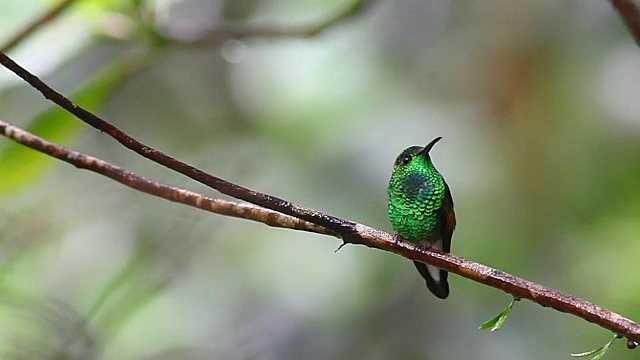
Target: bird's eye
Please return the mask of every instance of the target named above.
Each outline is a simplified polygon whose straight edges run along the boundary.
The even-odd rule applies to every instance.
[[[410,163],[412,159],[413,158],[409,155],[404,155],[401,160],[401,164],[404,165],[406,165]]]

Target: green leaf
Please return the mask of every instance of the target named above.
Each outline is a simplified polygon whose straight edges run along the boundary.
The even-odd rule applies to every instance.
[[[597,355],[592,358],[591,360],[597,360],[603,357],[607,351],[609,349],[606,349],[604,350]]]
[[[491,333],[501,328],[505,322],[515,303],[519,299],[513,298],[509,305],[497,315],[493,318],[480,325],[479,329],[481,330],[490,329]]]
[[[573,357],[584,357],[592,355],[603,350],[604,348],[604,346],[593,350],[581,353],[571,353],[570,355]]]
[[[503,314],[502,312],[498,314],[498,315],[491,319],[483,323],[479,328],[479,329],[484,330],[490,328],[491,328],[491,331],[494,331],[496,324],[503,319]],[[504,321],[500,322],[504,324]]]
[[[604,345],[602,347],[589,351],[581,353],[571,353],[570,355],[573,357],[586,357],[594,354],[598,354],[597,355],[590,359],[593,360],[597,360],[602,358],[610,348],[614,341],[621,338],[616,335],[614,335],[613,339],[612,339]]]
[[[15,142],[9,142],[0,153],[0,169],[2,169],[2,181],[0,181],[0,198],[9,194],[13,194],[24,189],[40,178],[49,165],[55,163],[51,158]],[[88,128],[85,124],[63,109],[55,105],[54,107],[41,113],[34,118],[26,130],[50,141],[58,143],[67,142],[76,137],[81,130]],[[114,62],[89,81],[89,83],[73,94],[72,99],[87,110],[94,111],[100,108],[110,97],[113,91],[122,81],[129,70],[120,62]]]

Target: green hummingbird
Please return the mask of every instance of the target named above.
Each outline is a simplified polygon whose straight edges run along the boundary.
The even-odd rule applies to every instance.
[[[428,246],[450,253],[451,238],[456,224],[453,201],[450,190],[442,175],[436,169],[429,155],[430,150],[442,137],[437,137],[424,147],[414,146],[407,148],[396,158],[388,189],[388,213],[391,224],[399,236],[408,240],[420,242],[422,246]],[[433,266],[414,261],[414,265],[425,280],[428,288],[437,298],[446,299],[450,293],[447,280],[448,272]]]

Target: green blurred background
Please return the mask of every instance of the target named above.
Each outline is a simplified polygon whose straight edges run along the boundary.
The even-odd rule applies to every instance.
[[[99,0],[80,0],[66,13],[8,54],[58,89],[144,143],[227,180],[339,216],[390,231],[386,213],[386,186],[396,154],[409,145],[424,145],[436,136],[444,137],[431,154],[452,189],[458,217],[452,252],[588,300],[640,321],[640,99],[640,51],[609,4],[602,0],[482,2],[428,0],[374,1],[363,12],[313,38],[218,38],[198,44],[224,20],[301,26],[329,18],[351,6],[354,0]],[[607,342],[612,334],[580,319],[526,302],[518,303],[504,327],[494,334],[476,328],[508,304],[510,297],[500,291],[451,275],[451,297],[443,302],[431,295],[409,261],[393,254],[351,245],[334,254],[339,240],[218,216],[141,194],[98,175],[59,162],[2,138],[0,142],[0,353],[4,359],[569,359],[569,353],[591,350]],[[56,108],[4,68],[0,73],[0,118],[49,139],[158,180],[213,195],[213,191],[147,161]],[[38,0],[0,0],[0,44],[56,2]],[[639,354],[617,341],[606,359],[636,359]]]

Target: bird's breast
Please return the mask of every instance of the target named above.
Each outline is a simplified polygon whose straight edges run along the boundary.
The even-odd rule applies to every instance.
[[[442,201],[444,193],[437,185],[433,183],[436,179],[432,179],[420,174],[408,174],[403,180],[399,187],[391,187],[389,194],[389,216],[394,229],[403,237],[411,240],[426,241],[431,241],[434,234],[437,234],[438,219],[437,212],[442,205]]]

